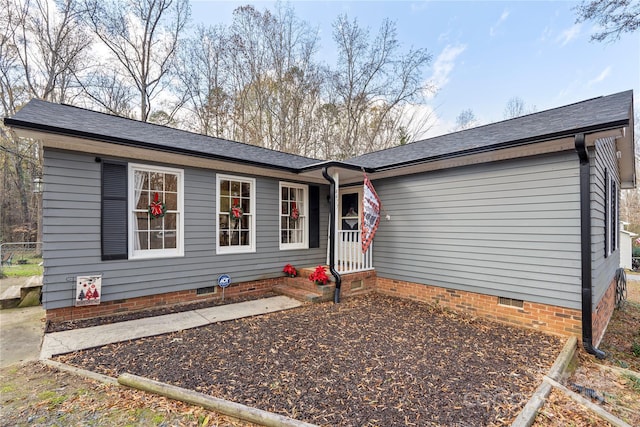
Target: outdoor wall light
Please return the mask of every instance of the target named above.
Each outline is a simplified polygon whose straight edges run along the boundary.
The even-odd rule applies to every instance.
[[[44,182],[42,178],[38,177],[35,177],[33,181],[33,193],[39,194],[43,192],[43,188]]]

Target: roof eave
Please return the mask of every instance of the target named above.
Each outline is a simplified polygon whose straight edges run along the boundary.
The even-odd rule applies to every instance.
[[[625,119],[598,125],[591,126],[577,129],[573,129],[555,133],[499,143],[440,155],[427,157],[382,166],[366,168],[373,173],[379,172],[443,160],[452,159],[471,155],[484,153],[501,149],[525,146],[570,137],[580,133],[585,134],[604,131],[615,129],[626,128],[629,124],[629,120]]]
[[[172,147],[115,137],[107,137],[104,135],[61,128],[24,121],[11,118],[4,118],[4,122],[5,126],[15,129],[19,129],[27,132],[24,136],[28,138],[28,132],[40,132],[48,133],[70,137],[88,139],[130,147],[143,148],[165,152],[218,160],[249,165],[262,168],[280,170],[293,173],[298,173],[298,168],[280,166],[269,163],[235,158],[227,156],[211,154],[193,150],[184,149],[177,147]]]
[[[629,116],[630,118],[627,127],[623,128],[623,135],[616,140],[616,148],[621,154],[619,161],[620,177],[622,189],[632,189],[636,188],[637,182],[637,176],[635,168],[635,146],[634,123],[633,103],[631,103]]]

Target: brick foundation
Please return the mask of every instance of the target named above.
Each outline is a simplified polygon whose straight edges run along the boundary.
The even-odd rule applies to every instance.
[[[55,322],[102,317],[154,308],[171,306],[202,301],[213,301],[222,299],[222,291],[216,286],[216,292],[198,295],[195,290],[180,291],[129,299],[104,302],[98,305],[77,307],[68,307],[46,310],[46,319]],[[235,284],[225,289],[225,298],[232,298],[248,296],[261,296],[271,292],[275,284],[279,283],[280,278],[262,280],[246,282]]]
[[[561,336],[575,335],[581,338],[581,311],[567,308],[524,301],[522,309],[498,304],[498,297],[481,294],[395,280],[377,277],[377,291],[383,294],[416,300],[433,304],[454,310],[466,312],[476,316],[516,326],[529,328]]]
[[[556,306],[524,301],[522,308],[502,305],[498,303],[498,297],[482,294],[377,277],[373,270],[343,275],[342,280],[341,296],[345,298],[375,291],[391,296],[413,299],[515,326],[524,327],[562,336],[574,335],[580,338],[582,334],[581,323],[581,311]],[[160,307],[172,306],[194,302],[222,299],[222,292],[216,287],[216,293],[197,295],[195,290],[182,291],[116,301],[104,302],[96,306],[70,307],[47,310],[46,315],[47,320],[56,322],[100,317]],[[604,334],[615,305],[615,280],[613,280],[593,313],[593,327],[594,345],[598,345]],[[225,298],[265,295],[272,291],[274,286],[282,282],[285,278],[275,278],[234,284],[225,290]],[[296,280],[305,285],[316,287],[305,276],[285,280]]]
[[[598,346],[603,337],[615,307],[615,302],[616,282],[614,278],[600,301],[592,313],[592,322],[593,344],[596,348]]]

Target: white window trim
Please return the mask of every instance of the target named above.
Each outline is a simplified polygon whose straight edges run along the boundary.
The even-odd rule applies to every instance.
[[[252,253],[256,252],[256,218],[257,214],[256,209],[256,180],[253,178],[231,175],[221,174],[216,174],[215,205],[216,254],[227,254],[248,253]],[[230,180],[250,183],[251,188],[250,195],[250,222],[251,226],[250,231],[250,245],[242,246],[220,246],[220,238],[219,209],[220,197],[219,192],[221,180]]]
[[[308,216],[309,202],[309,194],[308,185],[303,184],[280,181],[279,185],[278,200],[279,200],[278,207],[278,233],[279,249],[282,250],[309,249],[309,241],[308,237],[309,233],[309,220]],[[303,237],[303,241],[298,243],[282,243],[281,232],[282,234],[282,225],[281,220],[282,216],[281,212],[282,200],[282,188],[284,187],[302,189],[304,193],[304,198],[303,202],[304,208],[303,216],[304,218]]]
[[[607,232],[605,237],[606,253],[605,259],[609,257],[619,249],[619,208],[618,185],[613,174],[605,170],[606,181],[605,202],[605,228]]]
[[[184,171],[180,169],[171,168],[159,166],[133,163],[128,163],[128,242],[129,260],[179,257],[184,257]],[[177,203],[178,218],[176,234],[176,242],[177,248],[173,249],[156,249],[134,250],[134,216],[133,212],[135,207],[133,202],[135,197],[134,192],[134,174],[136,170],[175,174],[178,178],[177,188],[178,192]]]

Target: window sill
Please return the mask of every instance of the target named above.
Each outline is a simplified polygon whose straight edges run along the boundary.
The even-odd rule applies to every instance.
[[[304,250],[309,249],[309,248],[308,244],[280,244],[279,249],[280,250],[284,251],[291,250]]]
[[[234,254],[255,253],[256,251],[254,247],[217,247],[216,250],[216,254],[221,255]]]
[[[147,251],[141,251],[132,253],[129,257],[129,260],[146,260],[150,259],[173,258],[184,257],[184,251],[177,251],[155,250],[149,250]]]

